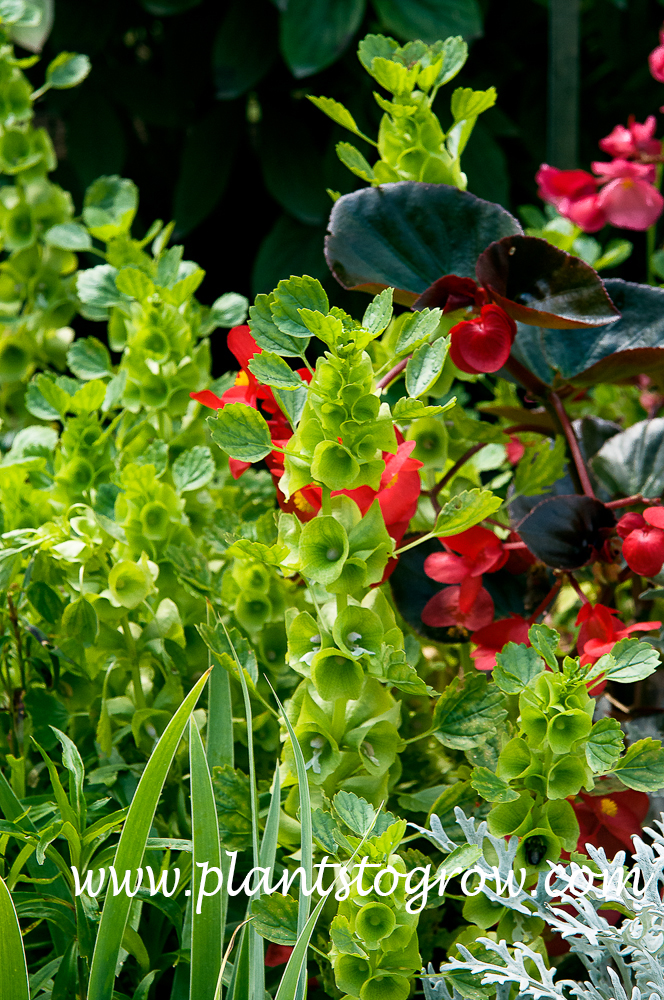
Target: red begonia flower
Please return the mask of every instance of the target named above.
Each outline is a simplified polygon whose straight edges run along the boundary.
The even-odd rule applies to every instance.
[[[461,321],[450,330],[450,356],[454,364],[461,370],[471,374],[485,373],[498,371],[507,362],[516,333],[516,326],[514,322],[500,306],[492,303],[482,307],[480,316],[473,320]]]
[[[589,843],[597,848],[604,848],[608,858],[612,859],[618,851],[626,849],[630,854],[633,849],[632,836],[641,834],[641,828],[649,809],[649,797],[645,793],[632,789],[603,795],[592,795],[580,792],[580,800],[572,803],[581,830],[577,846],[578,851],[585,853],[585,844]]]
[[[418,310],[434,307],[442,308],[443,313],[448,313],[459,309],[473,306],[479,308],[486,302],[486,295],[483,289],[471,278],[454,275],[445,275],[423,292],[413,305],[413,309]]]
[[[495,572],[504,565],[508,557],[499,538],[491,531],[479,525],[457,535],[445,538],[442,543],[447,551],[429,555],[424,564],[425,573],[431,578],[441,583],[460,583],[469,576],[478,577],[485,572]]]
[[[527,634],[531,624],[519,615],[512,614],[510,618],[498,620],[474,632],[471,639],[476,648],[471,654],[477,669],[485,671],[492,670],[496,665],[496,653],[500,652],[508,642],[519,644],[531,645]]]
[[[279,945],[273,942],[269,942],[266,950],[264,964],[268,967],[275,967],[284,964],[288,961],[293,950],[293,946]]]
[[[515,435],[511,435],[506,445],[506,453],[508,461],[512,465],[517,465],[525,453],[525,446],[521,440]]]
[[[635,528],[624,538],[622,549],[623,556],[628,566],[636,573],[648,578],[655,576],[660,572],[664,563],[664,530],[646,523],[643,527]]]
[[[578,200],[594,194],[597,188],[597,180],[589,173],[580,169],[570,170],[562,170],[543,163],[536,175],[536,180],[538,184],[538,194],[541,199],[557,207],[562,203]]]
[[[432,627],[460,627],[472,632],[484,627],[492,621],[494,613],[494,604],[490,595],[481,585],[481,577],[472,577],[468,576],[460,586],[448,586],[432,597],[425,606],[422,612],[422,622]]]
[[[634,512],[628,512],[620,518],[616,526],[616,531],[620,538],[624,539],[635,529],[643,528],[646,523],[644,518],[640,513]]]
[[[595,663],[600,657],[609,652],[618,641],[636,632],[646,632],[661,628],[661,622],[639,622],[625,626],[615,617],[618,613],[616,609],[609,608],[601,604],[592,605],[588,603],[581,607],[575,623],[581,626],[577,641],[577,648],[581,654],[579,663],[583,666]]]
[[[649,116],[643,124],[637,123],[632,114],[628,120],[628,126],[616,125],[610,134],[599,142],[599,146],[603,151],[616,158],[622,158],[637,157],[641,154],[657,156],[661,150],[661,143],[654,138],[656,127],[656,119],[654,115]]]
[[[651,184],[655,181],[656,173],[654,164],[645,164],[637,162],[631,162],[623,158],[618,158],[609,162],[597,161],[592,163],[592,170],[601,177],[600,183],[618,178],[630,178],[643,180]]]
[[[654,186],[646,180],[627,176],[622,176],[611,181],[603,187],[598,196],[599,207],[604,211],[608,222],[617,227],[641,231],[646,230],[658,220],[664,208],[664,199]]]
[[[660,44],[650,53],[648,62],[650,71],[653,78],[659,82],[664,82],[664,30],[660,30]]]
[[[664,529],[664,507],[648,507],[643,512],[643,517],[646,522],[652,526],[659,528]]]

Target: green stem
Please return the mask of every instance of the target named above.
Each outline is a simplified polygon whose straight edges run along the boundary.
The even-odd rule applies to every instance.
[[[428,532],[419,538],[400,548],[395,551],[394,555],[398,556],[422,543],[431,539],[432,538],[437,537],[434,532]]]
[[[344,592],[336,595],[337,616],[348,607],[348,595]]]
[[[345,731],[346,700],[343,696],[336,699],[334,703],[332,723],[332,733],[338,744]]]
[[[322,514],[327,516],[331,515],[332,511],[331,504],[331,491],[329,487],[322,485]]]
[[[142,686],[139,666],[138,655],[135,641],[131,632],[128,616],[125,615],[122,620],[122,628],[131,664],[131,672],[135,702],[138,709],[143,709],[147,707],[145,697]]]

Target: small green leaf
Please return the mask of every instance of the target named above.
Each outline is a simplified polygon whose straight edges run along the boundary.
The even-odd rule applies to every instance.
[[[320,110],[335,122],[360,137],[373,144],[372,140],[365,136],[359,129],[351,113],[340,103],[330,98],[307,95],[308,99]]]
[[[494,495],[491,491],[482,489],[473,489],[456,495],[444,505],[438,516],[434,532],[437,537],[445,537],[458,534],[479,523],[499,509],[502,503],[501,497]]]
[[[302,416],[308,396],[307,388],[303,385],[293,390],[282,391],[277,388],[273,389],[273,393],[280,407],[287,417],[293,429],[296,429]]]
[[[366,159],[355,146],[346,142],[339,142],[336,146],[336,152],[339,159],[352,173],[371,184],[375,179],[374,171]]]
[[[61,633],[66,637],[75,639],[87,648],[93,645],[97,636],[99,627],[97,614],[92,604],[86,598],[79,598],[71,603],[65,608],[62,618]]]
[[[260,936],[274,943],[284,946],[293,946],[297,939],[297,925],[298,903],[293,897],[277,893],[253,899],[251,905],[252,926]]]
[[[493,679],[503,692],[510,694],[519,694],[527,684],[544,670],[544,662],[534,648],[510,642],[503,648],[502,652],[496,654],[496,666],[493,672]]]
[[[440,376],[447,353],[449,342],[448,338],[441,338],[432,344],[424,343],[416,350],[406,367],[405,383],[408,394],[413,397],[419,397],[428,391]]]
[[[30,584],[27,590],[27,597],[29,602],[37,612],[43,618],[51,625],[56,625],[59,621],[64,609],[64,604],[59,594],[43,581],[37,581]]]
[[[231,458],[255,463],[265,457],[272,449],[269,428],[264,418],[251,406],[240,403],[232,403],[218,411],[218,417],[208,417],[207,421],[213,441],[229,454]]]
[[[619,722],[613,718],[603,718],[597,721],[593,726],[586,745],[586,758],[592,771],[597,774],[603,774],[611,770],[617,762],[624,747],[624,738]]]
[[[110,265],[100,265],[78,272],[76,279],[76,287],[78,295],[82,302],[97,308],[103,309],[115,306],[127,299],[117,288],[115,280],[118,270]]]
[[[293,371],[290,367],[278,354],[267,351],[262,351],[251,359],[248,366],[250,370],[261,383],[282,390],[296,390],[304,385],[302,378],[297,372]]]
[[[67,352],[67,362],[70,369],[76,376],[84,380],[100,379],[112,374],[110,354],[106,346],[94,337],[89,336],[75,341]]]
[[[376,813],[374,807],[365,799],[352,792],[341,790],[333,797],[333,807],[340,819],[357,835],[363,836],[371,829]]]
[[[376,336],[382,333],[387,327],[392,319],[393,311],[393,288],[387,288],[374,297],[374,298],[365,311],[362,321],[362,327],[371,333]]]
[[[207,446],[197,445],[179,455],[172,466],[172,475],[176,490],[180,493],[189,491],[198,490],[208,483],[215,473],[215,465],[210,450]]]
[[[453,679],[442,694],[435,706],[432,724],[433,735],[445,746],[455,749],[465,750],[478,746],[491,736],[507,714],[503,706],[505,697],[496,684],[488,684],[485,675],[474,674],[466,677],[463,687],[459,687],[459,677]]]
[[[273,300],[270,306],[273,322],[281,332],[289,336],[299,338],[310,338],[310,332],[303,322],[299,312],[300,309],[309,309],[325,314],[329,313],[329,302],[323,287],[317,279],[306,275],[299,277],[294,276],[280,281],[273,293]]]
[[[84,414],[93,412],[99,409],[101,406],[106,394],[106,384],[100,380],[94,379],[84,384],[81,388],[76,391],[69,401],[69,409],[76,414]]]
[[[336,915],[332,921],[330,928],[330,937],[334,946],[339,953],[346,955],[351,955],[368,960],[368,954],[358,945],[356,936],[353,934],[350,922],[347,917],[340,915]]]
[[[401,324],[395,347],[395,356],[401,356],[410,353],[421,343],[428,340],[435,332],[439,325],[442,312],[439,308],[430,309],[426,308],[421,311],[409,314],[405,313],[405,318]],[[444,339],[436,342],[444,347],[446,343]],[[420,392],[412,392],[411,395],[416,396],[421,395]]]
[[[282,356],[291,357],[301,356],[308,344],[308,339],[292,337],[278,329],[273,320],[270,306],[274,297],[262,294],[256,297],[255,303],[249,310],[249,326],[258,346],[265,350],[271,351]]]
[[[633,683],[646,678],[655,672],[660,663],[660,656],[657,650],[650,644],[633,637],[620,640],[613,648],[610,653],[604,654],[595,664],[592,671],[593,676],[603,674],[606,678],[619,683]]]
[[[664,750],[660,741],[647,738],[638,741],[632,745],[618,763],[611,773],[618,777],[622,782],[630,788],[646,792],[654,792],[664,787]]]
[[[122,292],[130,297],[142,302],[155,293],[155,286],[152,280],[142,271],[135,267],[124,267],[118,273],[115,279],[117,288]]]
[[[83,218],[93,236],[106,241],[130,230],[138,205],[138,190],[133,181],[114,175],[100,177],[87,189],[84,200]]]
[[[601,255],[591,264],[596,271],[616,267],[630,257],[633,249],[633,245],[630,241],[622,239],[616,239],[609,242]],[[655,263],[655,260],[662,251],[657,251],[651,259],[655,270],[661,278],[662,276]]]
[[[455,122],[476,117],[481,113],[489,109],[496,103],[497,93],[494,86],[485,91],[475,91],[471,88],[457,88],[452,95],[451,104],[451,111]]]
[[[46,82],[55,89],[67,89],[76,86],[86,78],[91,69],[91,62],[87,55],[75,53],[61,52],[48,66],[46,72]]]
[[[47,420],[62,418],[69,408],[71,397],[67,392],[46,375],[42,373],[34,377],[29,384],[26,393],[26,407],[32,414],[40,419]]]
[[[523,496],[534,496],[548,491],[552,484],[564,475],[566,462],[565,442],[563,436],[557,435],[553,447],[549,439],[545,439],[538,448],[526,448],[524,455],[518,463],[514,480],[514,486],[517,493]]]
[[[86,228],[79,224],[71,222],[53,226],[44,233],[44,242],[51,246],[70,251],[86,251],[92,249],[92,241]]]
[[[474,767],[470,780],[472,786],[486,801],[500,803],[515,801],[519,797],[518,793],[492,771],[484,766]]]
[[[249,304],[248,299],[243,295],[229,291],[216,299],[211,308],[208,322],[213,320],[218,327],[229,328],[243,324],[246,320]]]

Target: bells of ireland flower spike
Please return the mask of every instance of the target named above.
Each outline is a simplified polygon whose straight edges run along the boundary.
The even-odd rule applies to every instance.
[[[424,463],[425,467],[433,467],[444,468],[447,459],[448,449],[448,435],[444,424],[434,417],[425,417],[413,422],[406,433],[406,440],[413,440],[417,443],[411,457]]]
[[[327,648],[322,650],[313,657],[311,668],[311,674],[312,680],[320,696],[326,701],[332,701],[342,697],[348,700],[356,700],[360,695],[364,681],[364,673],[361,666],[354,657],[333,648]]]
[[[588,771],[582,759],[578,756],[566,755],[553,764],[548,773],[546,794],[549,799],[563,799],[577,794],[588,779]]]
[[[238,621],[247,631],[254,632],[261,628],[272,615],[272,605],[267,595],[258,591],[242,591],[235,602],[234,613]]]
[[[490,832],[495,836],[506,837],[514,834],[521,836],[534,825],[531,818],[534,805],[534,800],[529,792],[523,790],[516,801],[496,805],[491,810],[488,817],[488,824]]]
[[[586,712],[576,709],[560,712],[549,719],[546,735],[548,743],[555,754],[565,754],[569,752],[576,741],[587,737],[592,726],[592,721]]]
[[[348,995],[356,998],[360,996],[360,991],[372,970],[368,960],[362,957],[342,954],[336,957],[333,964],[336,985]]]
[[[315,446],[311,467],[311,475],[314,480],[334,490],[352,488],[356,481],[360,472],[360,465],[347,448],[338,442],[328,441],[323,441]]]
[[[335,518],[329,515],[319,516],[305,524],[302,530],[299,543],[299,554],[302,574],[325,586],[340,577],[349,549],[349,542],[345,529]]]
[[[406,1000],[410,993],[410,985],[408,979],[400,975],[391,973],[387,974],[381,972],[363,985],[360,991],[360,1000]]]
[[[377,902],[370,902],[361,908],[356,917],[355,931],[369,949],[376,949],[380,941],[389,936],[397,925],[394,910],[383,903]]]
[[[379,653],[384,636],[384,630],[379,617],[369,609],[356,606],[349,606],[342,611],[336,619],[333,628],[333,637],[341,649],[355,657],[361,656],[365,654],[375,655]]]

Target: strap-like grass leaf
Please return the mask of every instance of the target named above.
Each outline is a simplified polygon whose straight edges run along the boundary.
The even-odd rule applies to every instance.
[[[11,896],[2,878],[0,879],[0,1000],[29,1000],[30,995],[27,968],[20,927]]]
[[[192,887],[194,909],[192,919],[190,991],[190,1000],[213,1000],[215,994],[222,953],[222,893],[201,897],[199,913],[199,896],[203,872],[208,870],[199,866],[207,862],[210,868],[221,868],[221,858],[218,823],[211,778],[201,738],[196,723],[192,718],[190,727],[191,812],[192,816],[193,850]],[[212,873],[208,893],[214,889],[216,876]]]

